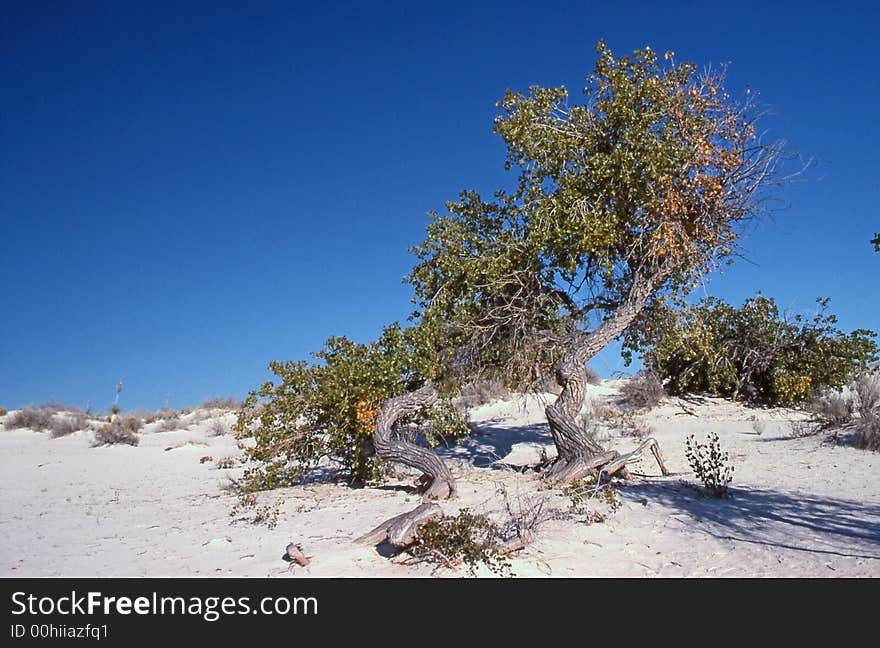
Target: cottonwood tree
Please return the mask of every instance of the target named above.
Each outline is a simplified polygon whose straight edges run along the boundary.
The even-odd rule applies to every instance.
[[[671,52],[661,57],[648,48],[618,58],[600,41],[595,69],[586,79],[585,103],[573,104],[565,87],[533,87],[525,94],[509,91],[498,105],[501,110],[493,129],[507,144],[506,168],[519,171],[516,186],[487,200],[474,191],[464,191],[442,217],[434,213],[424,241],[412,249],[419,260],[409,278],[416,291],[421,321],[441,331],[451,350],[444,359],[461,377],[489,371],[513,383],[525,383],[551,368],[562,391],[545,412],[559,456],[547,473],[554,480],[575,480],[591,473],[624,471],[629,455],[622,457],[601,447],[576,420],[585,400],[586,362],[626,330],[647,307],[686,293],[705,274],[736,253],[744,224],[763,212],[770,187],[777,183],[781,144],[764,144],[756,131],[757,114],[752,101],[734,102],[724,89],[724,69],[699,70],[692,63],[677,63]],[[432,384],[428,383],[386,413],[432,398]]]

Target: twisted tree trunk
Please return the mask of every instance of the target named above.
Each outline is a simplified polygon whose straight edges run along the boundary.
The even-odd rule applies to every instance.
[[[650,447],[659,463],[663,474],[667,474],[656,440],[648,439],[635,451],[626,455],[606,450],[592,439],[584,428],[576,422],[585,400],[587,380],[586,362],[626,330],[635,319],[654,290],[669,273],[659,271],[644,277],[636,276],[627,297],[615,311],[590,333],[573,333],[568,349],[556,366],[556,381],[563,388],[556,401],[545,410],[553,439],[560,455],[545,476],[552,481],[570,482],[592,475],[617,473],[621,476],[627,476],[625,464]]]
[[[429,380],[421,388],[392,398],[385,402],[377,416],[373,438],[374,446],[379,457],[391,461],[399,462],[422,471],[429,481],[423,496],[427,498],[446,499],[455,494],[454,480],[445,464],[435,452],[408,442],[400,438],[393,429],[394,425],[401,416],[420,407],[429,407],[438,401],[438,394]]]

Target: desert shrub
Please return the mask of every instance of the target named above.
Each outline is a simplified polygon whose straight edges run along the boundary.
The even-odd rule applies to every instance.
[[[621,503],[616,493],[610,484],[601,485],[596,483],[594,479],[590,478],[583,480],[563,485],[562,492],[570,498],[571,502],[568,513],[581,519],[584,523],[589,524],[605,522],[609,516],[614,514],[621,507]]]
[[[855,405],[859,414],[859,420],[855,422],[856,440],[858,447],[871,450],[880,450],[880,370],[871,372],[864,372],[857,377],[851,388],[855,396]]]
[[[725,497],[728,492],[728,485],[732,480],[732,474],[735,468],[731,465],[728,453],[721,451],[717,434],[711,432],[708,436],[708,443],[704,444],[695,442],[693,433],[686,440],[686,456],[691,467],[696,475],[703,483],[710,495],[718,498]]]
[[[641,409],[650,409],[659,404],[665,393],[662,382],[654,372],[649,370],[643,370],[635,377],[625,382],[619,390],[621,404]]]
[[[272,362],[268,368],[280,379],[278,383],[268,382],[248,395],[238,414],[235,430],[246,461],[255,464],[247,468],[240,483],[245,491],[264,490],[293,483],[329,459],[338,469],[336,476],[352,484],[362,484],[389,474],[390,466],[375,454],[373,439],[375,421],[384,400],[418,386],[434,365],[434,358],[423,349],[418,330],[393,325],[385,329],[378,342],[359,344],[340,336],[329,339],[321,351],[313,354],[314,364],[304,361]],[[398,432],[423,435],[429,445],[436,444],[439,435],[465,435],[469,430],[449,401],[444,400],[441,407],[415,413],[398,422]],[[245,445],[244,440],[252,436],[255,443]]]
[[[5,408],[1,407],[0,408],[0,416],[6,416],[6,415],[8,412]]]
[[[225,457],[217,460],[215,464],[216,468],[221,469],[230,469],[235,467],[235,460],[231,457]]]
[[[468,383],[462,386],[460,396],[456,399],[456,403],[461,407],[467,409],[472,408],[491,403],[497,400],[508,397],[508,390],[502,381],[498,379],[491,379],[489,380],[481,380]]]
[[[759,295],[745,301],[743,307],[738,309],[716,298],[711,297],[677,311],[664,307],[656,308],[628,333],[626,344],[628,360],[635,349],[642,351],[644,364],[654,370],[673,392],[700,392],[742,398],[750,401],[787,405],[803,402],[829,388],[840,388],[858,371],[877,359],[876,333],[859,328],[848,334],[836,329],[836,316],[826,313],[829,299],[818,299],[818,314],[808,319],[796,314],[793,318],[782,318],[773,299]]]
[[[855,409],[853,400],[851,395],[837,391],[827,390],[815,398],[806,406],[806,410],[810,412],[816,421],[820,423],[822,427],[827,428],[839,427],[847,424],[852,421]]]
[[[4,425],[6,429],[12,429],[25,428],[37,431],[45,431],[51,428],[53,412],[40,408],[25,407],[15,412],[6,419]]]
[[[156,429],[157,432],[168,432],[175,431],[183,429],[187,429],[187,426],[182,425],[179,420],[179,418],[171,418],[167,419],[163,419]]]
[[[511,567],[508,559],[501,549],[504,539],[500,528],[485,515],[472,513],[469,509],[463,507],[456,516],[445,516],[441,519],[428,522],[420,527],[413,544],[406,549],[414,562],[427,562],[450,568],[465,563],[471,575],[476,575],[476,569],[479,564],[484,564],[491,572],[504,576],[511,575]]]
[[[141,416],[146,424],[153,423],[162,420],[176,420],[180,418],[180,413],[170,407],[164,407],[154,412],[144,412]]]
[[[240,405],[239,401],[233,397],[229,396],[223,396],[221,397],[213,397],[206,400],[200,405],[200,408],[205,409],[224,409],[226,410],[237,409]]]
[[[207,455],[201,457],[199,462],[202,464],[207,463],[214,460],[215,459],[211,456]]]
[[[216,420],[210,425],[209,436],[222,436],[228,433],[229,431],[226,425],[222,420]]]
[[[87,429],[89,425],[89,420],[85,413],[78,411],[74,411],[65,416],[54,416],[50,424],[50,436],[53,438],[70,435],[78,431]]]
[[[139,444],[139,438],[137,434],[143,426],[143,420],[132,416],[117,416],[113,421],[103,426],[96,431],[93,446],[99,446],[115,444],[126,444],[135,446]]]

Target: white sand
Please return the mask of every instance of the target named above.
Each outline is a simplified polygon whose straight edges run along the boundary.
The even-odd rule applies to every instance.
[[[235,499],[225,488],[241,468],[217,469],[214,461],[239,453],[232,435],[210,436],[211,419],[205,419],[185,431],[156,432],[157,423],[144,428],[139,446],[91,447],[91,431],[57,439],[28,430],[0,430],[0,576],[111,576],[402,577],[432,574],[430,565],[407,566],[380,554],[374,547],[354,545],[351,541],[385,519],[415,507],[421,501],[410,489],[412,478],[358,491],[335,484],[309,484],[262,495],[264,502],[281,501],[279,523],[273,529],[232,519],[229,514]],[[715,398],[686,404],[696,416],[685,413],[678,399],[669,399],[642,418],[652,427],[674,476],[662,477],[650,456],[632,467],[645,477],[616,488],[622,506],[602,523],[585,524],[574,519],[553,519],[538,527],[536,541],[512,560],[515,574],[521,577],[568,576],[646,577],[743,576],[880,577],[880,454],[823,442],[823,437],[790,438],[790,411],[753,409]],[[539,398],[529,397],[482,406],[471,413],[480,426],[473,445],[442,450],[458,482],[459,497],[441,505],[451,514],[464,507],[502,517],[501,486],[515,502],[518,496],[544,500],[545,510],[564,510],[571,504],[568,496],[542,487],[535,473],[493,468],[489,463],[507,454],[514,442],[550,443]],[[700,495],[684,454],[684,439],[692,432],[702,441],[710,430],[717,433],[735,468],[731,498],[720,500]],[[290,541],[299,542],[313,563],[289,571],[281,556]],[[618,383],[608,381],[590,391],[594,402],[611,397]],[[634,439],[615,435],[602,443],[623,451],[633,448]],[[467,572],[440,569],[436,576],[458,576]],[[751,416],[764,423],[758,435]]]

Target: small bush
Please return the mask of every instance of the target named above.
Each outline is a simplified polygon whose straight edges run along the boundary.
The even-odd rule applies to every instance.
[[[87,429],[89,425],[88,417],[83,412],[75,411],[66,416],[54,416],[50,425],[50,434],[52,438],[56,438],[69,435],[81,430]]]
[[[605,522],[609,516],[614,514],[621,506],[620,500],[610,484],[597,485],[594,480],[589,478],[582,481],[566,484],[561,491],[571,499],[570,513],[580,517],[584,523],[589,524]],[[605,511],[600,510],[604,504]]]
[[[509,396],[508,391],[504,384],[501,380],[494,379],[488,380],[478,381],[466,384],[461,388],[461,394],[456,400],[457,404],[461,407],[468,409],[491,403]]]
[[[200,405],[200,408],[205,409],[222,409],[227,410],[238,409],[240,406],[240,402],[233,397],[229,396],[223,397],[213,397],[206,400]]]
[[[225,457],[217,460],[215,464],[216,468],[221,469],[230,469],[235,467],[235,460],[231,457]]]
[[[226,425],[223,421],[219,420],[215,420],[211,425],[209,432],[209,436],[222,436],[228,433],[229,431]]]
[[[839,392],[827,391],[813,399],[806,408],[820,424],[824,428],[840,427],[852,422],[854,413],[854,403],[851,395]]]
[[[202,456],[200,459],[200,464],[208,463],[209,462],[214,460],[215,459],[211,456]]]
[[[855,404],[859,413],[859,419],[854,423],[857,435],[856,440],[858,447],[875,451],[880,450],[880,372],[863,372],[853,383],[852,388],[855,395]]]
[[[5,416],[8,412],[5,408],[1,407],[0,408],[0,417]]]
[[[663,384],[653,371],[642,371],[635,377],[625,382],[620,389],[620,402],[628,406],[641,409],[650,409],[658,405],[665,395]]]
[[[476,567],[483,563],[491,572],[504,576],[512,575],[509,559],[501,553],[500,548],[504,540],[498,527],[486,515],[472,513],[464,507],[457,516],[445,516],[441,519],[428,522],[420,528],[414,542],[407,550],[414,562],[427,562],[451,568],[464,563],[472,576],[476,574]]]
[[[134,417],[117,416],[112,422],[102,427],[96,431],[93,446],[99,446],[115,444],[126,444],[135,446],[139,444],[139,438],[137,434],[143,426],[143,422],[141,419]]]
[[[48,410],[26,407],[15,412],[7,418],[4,425],[6,429],[14,429],[25,428],[40,432],[50,429],[52,422],[52,412]]]
[[[729,456],[727,452],[721,452],[718,436],[714,433],[709,433],[707,444],[695,443],[693,434],[686,439],[686,456],[691,467],[696,475],[703,483],[709,493],[714,497],[720,498],[726,496],[728,492],[728,485],[732,480],[733,466],[729,464]]]
[[[170,419],[165,419],[160,423],[156,429],[157,432],[168,432],[186,429],[186,426],[181,425],[178,418],[168,418]]]

